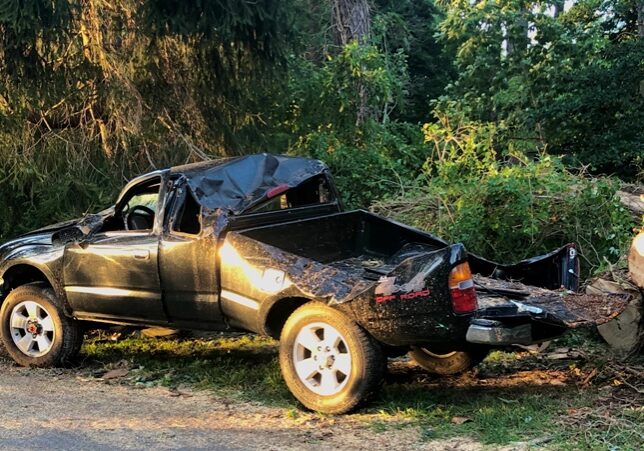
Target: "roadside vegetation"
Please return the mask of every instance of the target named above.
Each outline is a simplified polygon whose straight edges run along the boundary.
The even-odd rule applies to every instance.
[[[250,3],[225,0],[171,3],[152,0],[113,1],[32,0],[1,3],[0,17],[0,239],[109,206],[126,179],[150,169],[209,158],[265,151],[317,157],[331,165],[347,207],[375,208],[453,240],[463,240],[469,248],[491,258],[514,260],[573,241],[580,243],[586,273],[618,260],[634,222],[614,204],[614,193],[621,180],[642,181],[644,147],[644,99],[641,83],[644,55],[644,11],[641,0],[520,1],[478,2],[435,0],[265,0]]]
[[[384,389],[374,403],[350,416],[352,420],[368,424],[377,434],[394,428],[416,428],[425,440],[466,436],[488,445],[522,444],[557,449],[638,449],[644,437],[644,385],[641,377],[644,361],[641,357],[622,362],[610,358],[605,346],[588,332],[578,332],[553,342],[543,353],[495,351],[476,369],[460,376],[442,377],[429,375],[405,358],[391,360]],[[136,335],[119,337],[115,342],[108,333],[99,333],[84,345],[80,370],[85,378],[140,387],[165,386],[178,396],[187,395],[194,390],[207,390],[232,401],[258,402],[281,408],[288,418],[318,415],[303,411],[289,393],[279,373],[276,341],[248,335],[215,335],[204,338],[147,338]]]
[[[148,170],[205,159],[263,152],[308,156],[324,160],[331,167],[346,207],[371,209],[456,242],[487,258],[511,263],[574,241],[579,245],[584,278],[625,264],[625,251],[639,222],[619,202],[616,194],[622,182],[644,183],[644,0],[502,1],[428,0],[228,0],[167,2],[156,0],[25,0],[0,3],[0,241],[54,222],[98,211],[111,205],[124,181]],[[462,376],[440,379],[427,375],[403,360],[392,362],[385,388],[375,404],[354,416],[379,431],[417,426],[427,439],[467,435],[489,445],[525,441],[555,449],[639,449],[644,439],[642,356],[623,362],[611,360],[605,346],[586,336],[574,336],[552,344],[551,348],[573,347],[572,356],[557,358],[527,353],[493,353],[479,368]],[[274,341],[243,335],[197,338],[154,339],[130,336],[115,341],[106,333],[95,335],[84,344],[80,369],[89,378],[133,385],[210,390],[233,400],[257,401],[279,406],[292,416],[303,415],[281,380]]]

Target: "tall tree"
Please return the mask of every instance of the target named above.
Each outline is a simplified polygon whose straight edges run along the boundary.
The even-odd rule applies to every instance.
[[[289,21],[286,2],[279,0],[240,1],[232,0],[189,0],[178,2],[163,0],[120,0],[108,3],[95,0],[27,0],[0,3],[0,74],[4,82],[0,92],[12,114],[0,114],[0,120],[13,121],[18,128],[25,124],[24,118],[61,130],[82,126],[80,130],[91,142],[96,136],[108,157],[113,157],[115,150],[138,140],[136,135],[154,127],[158,136],[171,129],[188,137],[214,153],[236,153],[261,136],[257,109],[264,85],[271,80],[271,72],[283,65],[288,47]]]
[[[640,38],[644,38],[644,1],[640,0],[637,6],[637,12],[638,16],[637,22],[638,20],[638,35]]]
[[[371,7],[368,0],[332,0],[332,14],[337,45],[344,46],[355,40],[362,44],[366,43],[369,36],[371,24]]]
[[[332,0],[332,8],[333,22],[337,44],[342,47],[348,45],[354,41],[361,45],[367,44],[371,25],[371,8],[368,0]],[[367,89],[364,83],[359,83],[357,95],[360,101],[356,114],[356,125],[358,126],[364,123],[368,116],[368,96]]]
[[[267,149],[265,107],[281,78],[290,46],[291,21],[290,0],[111,0],[4,0],[0,2],[0,178],[4,183],[0,189],[0,236],[72,214],[80,214],[96,202],[103,208],[126,178],[155,166],[166,166],[214,155],[228,155]]]

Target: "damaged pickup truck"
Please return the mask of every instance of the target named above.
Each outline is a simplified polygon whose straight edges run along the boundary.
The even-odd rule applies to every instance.
[[[409,353],[425,369],[440,374],[458,373],[478,364],[493,347],[540,342],[560,335],[569,327],[601,321],[565,301],[578,286],[578,256],[572,244],[549,254],[513,265],[499,265],[468,253],[462,244],[449,244],[429,234],[364,211],[344,211],[327,167],[318,160],[261,154],[193,164],[152,172],[129,182],[112,208],[79,220],[49,226],[14,239],[0,247],[0,330],[6,350],[20,366],[51,366],[67,362],[80,350],[84,329],[98,324],[159,325],[183,329],[218,330],[246,330],[280,339],[279,359],[284,379],[295,397],[307,408],[329,413],[348,412],[377,390],[383,378],[387,357]],[[603,317],[614,315],[622,306],[615,298]]]

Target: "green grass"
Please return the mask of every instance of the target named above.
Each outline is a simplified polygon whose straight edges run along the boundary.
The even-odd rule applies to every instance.
[[[583,335],[562,340],[551,347],[574,344],[582,347],[591,356],[584,360],[549,360],[526,353],[493,352],[475,371],[457,377],[438,377],[429,375],[405,361],[392,364],[380,397],[352,417],[370,425],[375,432],[386,431],[392,428],[418,427],[426,440],[467,435],[489,446],[546,439],[546,447],[553,449],[638,449],[644,437],[644,412],[640,401],[639,408],[627,386],[615,383],[617,377],[601,369],[606,362],[606,349]],[[297,418],[300,414],[299,406],[288,391],[281,377],[277,360],[277,343],[269,339],[248,335],[222,336],[211,339],[158,339],[131,337],[117,342],[107,341],[101,336],[87,341],[83,348],[84,361],[81,370],[97,376],[105,369],[125,366],[129,368],[128,376],[118,382],[146,386],[188,387],[208,390],[233,400],[253,401],[284,408],[286,417]],[[594,383],[582,386],[581,382],[594,368],[599,370]],[[631,396],[631,404],[613,401]],[[466,423],[455,424],[454,417],[466,418]],[[552,383],[559,377],[560,383]]]
[[[415,384],[404,386],[392,386],[386,387],[379,405],[384,416],[398,415],[413,420],[412,424],[420,426],[427,431],[426,436],[439,438],[457,435],[469,435],[487,444],[502,444],[542,437],[558,415],[564,412],[567,404],[565,399],[574,398],[576,394],[548,389],[519,388],[514,390],[494,389],[483,391],[476,389],[424,389]],[[450,420],[455,417],[468,418],[464,424],[455,424]],[[576,403],[584,403],[583,399],[577,399]]]
[[[258,400],[268,404],[284,406],[292,404],[290,395],[282,380],[276,356],[277,348],[276,342],[270,339],[251,335],[228,336],[210,340],[197,339],[129,338],[114,342],[100,339],[89,340],[84,344],[82,353],[86,358],[85,364],[91,374],[98,369],[127,365],[130,369],[126,382],[138,385],[175,387],[186,385],[199,389],[206,389],[241,400]]]

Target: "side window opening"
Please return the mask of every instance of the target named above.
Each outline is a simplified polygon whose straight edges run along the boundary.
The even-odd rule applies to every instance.
[[[158,206],[158,202],[160,187],[160,178],[155,178],[151,180],[131,188],[121,202],[120,207],[113,216],[107,219],[99,231],[101,232],[118,231],[152,231]]]
[[[290,189],[282,194],[267,200],[261,204],[250,209],[245,213],[259,213],[276,211],[307,206],[324,204],[332,202],[334,199],[326,178],[321,176],[306,181],[296,187]]]
[[[188,190],[183,198],[181,207],[178,209],[176,218],[172,223],[171,230],[175,232],[197,235],[201,232],[201,207],[195,199],[191,192]]]

